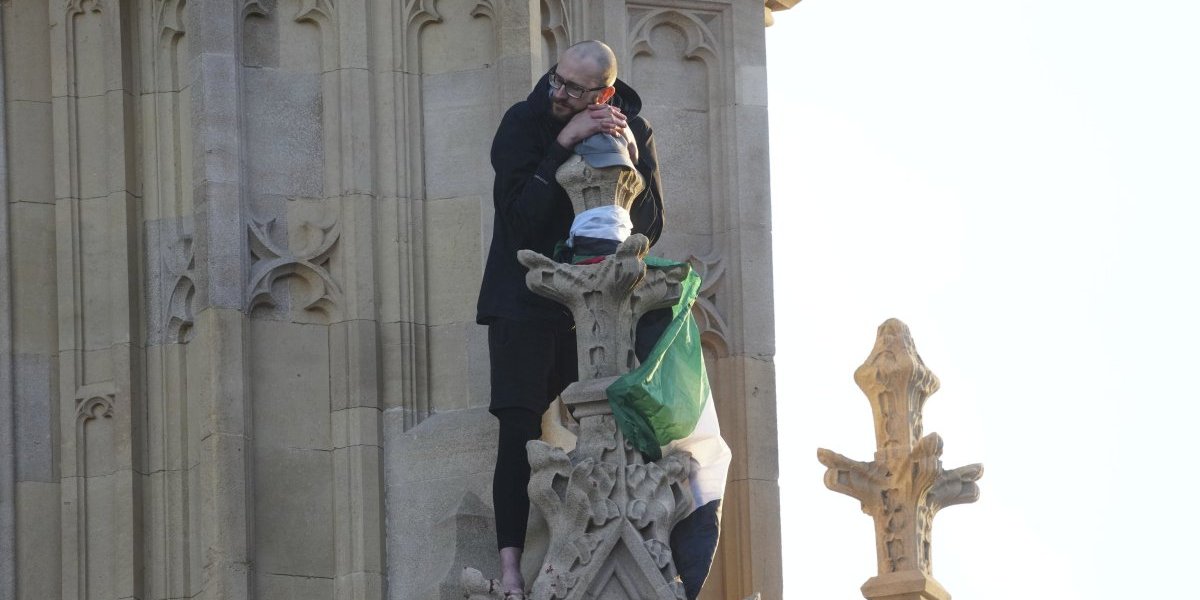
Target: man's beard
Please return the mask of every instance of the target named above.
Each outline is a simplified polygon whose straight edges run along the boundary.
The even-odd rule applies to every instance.
[[[567,104],[552,100],[551,102],[550,113],[554,119],[565,123],[571,119],[578,111],[575,111],[572,107]]]

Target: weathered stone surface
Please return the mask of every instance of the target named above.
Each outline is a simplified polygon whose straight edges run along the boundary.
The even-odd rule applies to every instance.
[[[442,325],[474,321],[475,307],[482,273],[480,229],[481,225],[479,196],[465,196],[425,202],[428,259],[439,267],[429,273],[427,294],[429,301],[429,325]]]
[[[861,588],[864,597],[873,600],[950,600],[951,596],[939,583],[930,576],[916,571],[903,571],[899,572],[882,574],[867,581]]]
[[[457,596],[459,565],[494,566],[489,485],[494,440],[485,326],[474,324],[474,305],[493,220],[488,150],[497,122],[570,41],[599,36],[616,45],[623,77],[639,89],[658,136],[669,222],[658,252],[716,273],[703,296],[706,350],[716,359],[770,356],[769,262],[753,256],[769,250],[761,13],[755,4],[678,2],[642,3],[530,3],[329,1],[148,2],[12,0],[0,3],[3,47],[5,238],[10,331],[0,327],[0,357],[12,367],[11,428],[12,483],[20,485],[19,541],[12,578],[0,566],[0,591],[15,584],[17,598],[100,597],[231,599],[315,596],[379,600],[385,586],[384,533],[397,523],[380,497],[397,461],[427,461],[444,471],[452,460],[474,467],[423,489],[404,517],[434,516],[390,543],[421,549],[427,537],[445,545],[413,559],[439,578],[433,588],[407,588],[414,598]],[[414,440],[412,456],[381,456],[381,408],[397,409],[393,435],[406,435],[454,410],[474,418],[456,447]],[[746,423],[770,413],[763,370],[745,369],[724,405],[754,404]],[[755,454],[753,474],[774,477],[769,444],[742,443]],[[749,526],[729,539],[764,556]],[[721,598],[744,597],[757,581],[720,590]],[[776,523],[766,504],[748,524]],[[531,547],[546,540],[535,517]],[[298,507],[291,497],[320,499]]]
[[[923,435],[922,418],[924,401],[939,388],[939,380],[922,362],[907,326],[893,318],[880,325],[872,354],[855,372],[855,380],[872,404],[877,445],[874,461],[860,462],[821,448],[817,459],[828,468],[824,483],[830,489],[859,499],[863,511],[875,520],[878,576],[865,583],[862,592],[870,600],[948,600],[949,596],[932,578],[931,534],[933,518],[942,507],[977,501],[980,492],[976,482],[983,474],[982,465],[976,464],[945,471],[941,466],[942,440],[936,433]]]
[[[374,409],[378,404],[378,365],[376,325],[374,321],[362,320],[352,320],[333,324],[329,329],[329,360],[331,406],[334,411],[349,408],[368,407]]]
[[[471,379],[479,377],[478,371],[487,365],[469,364],[469,357],[463,353],[468,330],[477,326],[472,323],[460,322],[450,324],[427,327],[429,357],[431,365],[429,392],[430,409],[434,411],[455,411],[470,407]]]
[[[326,450],[266,447],[255,446],[254,512],[255,523],[259,530],[256,536],[255,557],[256,572],[263,574],[283,574],[314,578],[332,579],[335,574],[333,532],[334,525],[333,502],[332,451]]]
[[[20,202],[7,207],[11,216],[10,239],[13,314],[17,317],[12,320],[13,352],[49,356],[58,350],[57,316],[54,311],[46,310],[47,303],[57,297],[57,283],[55,263],[55,208],[51,205]]]
[[[26,101],[8,101],[6,108],[9,122],[8,137],[13,148],[21,148],[20,152],[10,156],[14,168],[9,171],[10,192],[9,202],[54,203],[53,182],[52,140],[48,134],[52,125],[51,106],[48,102]]]
[[[62,502],[59,483],[21,482],[17,484],[17,507],[16,548],[17,578],[20,583],[17,596],[20,600],[39,600],[62,597],[61,568],[62,552],[60,535],[47,535],[48,531],[57,533],[61,528]]]
[[[265,600],[327,600],[334,597],[334,583],[333,579],[281,573],[263,573],[256,576],[257,590],[256,597]]]
[[[427,199],[435,202],[441,199],[465,197],[487,192],[490,188],[488,178],[478,176],[490,172],[489,150],[493,133],[490,127],[480,127],[481,123],[498,122],[500,108],[494,97],[480,90],[494,90],[496,86],[495,73],[487,69],[424,76],[422,80],[423,105],[427,122],[439,126],[426,132],[424,154]]]
[[[53,360],[47,357],[35,355],[18,354],[13,358],[14,384],[16,481],[56,482],[54,428],[56,399],[53,393],[52,371],[55,365]]]
[[[320,197],[323,189],[323,167],[321,118],[322,114],[320,80],[317,74],[285,71],[277,69],[243,69],[243,82],[246,87],[246,134],[249,163],[247,181],[253,194],[275,194],[305,197]]]
[[[497,421],[484,409],[461,410],[432,416],[412,429],[404,431],[405,415],[401,407],[384,412],[386,502],[387,520],[388,597],[392,600],[455,600],[463,596],[458,584],[460,570],[469,565],[485,567],[494,572],[498,567],[495,546],[494,518],[491,503],[491,474],[494,467]]]
[[[249,328],[256,341],[253,345],[251,389],[254,399],[255,442],[263,446],[328,450],[332,448],[330,433],[330,379],[328,367],[328,328],[323,326],[254,319]]]

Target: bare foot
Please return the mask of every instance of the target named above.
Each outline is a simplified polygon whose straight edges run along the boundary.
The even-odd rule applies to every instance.
[[[524,582],[520,569],[522,549],[514,547],[506,547],[499,550],[501,567],[501,590],[506,594],[515,593],[522,594],[516,598],[523,598]]]

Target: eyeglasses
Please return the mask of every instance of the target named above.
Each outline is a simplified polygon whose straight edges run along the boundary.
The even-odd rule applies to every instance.
[[[556,73],[557,64],[548,71],[549,79],[549,85],[554,89],[564,88],[567,95],[572,98],[579,99],[586,93],[602,90],[610,86],[601,86],[589,89],[572,82],[567,81]]]

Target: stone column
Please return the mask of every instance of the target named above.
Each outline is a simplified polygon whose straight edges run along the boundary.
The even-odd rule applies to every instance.
[[[942,507],[977,501],[980,492],[975,482],[983,475],[983,465],[975,464],[944,471],[941,464],[942,438],[934,432],[922,437],[922,413],[925,400],[940,387],[937,378],[921,360],[907,326],[894,318],[880,325],[874,349],[864,364],[855,371],[855,380],[871,402],[878,449],[872,462],[859,462],[825,449],[818,449],[818,460],[828,468],[824,482],[829,489],[860,499],[863,512],[874,517],[879,574],[863,584],[862,593],[869,600],[949,600],[950,594],[932,577],[931,534],[933,517]]]
[[[10,259],[9,242],[7,145],[0,142],[0,600],[8,600],[16,597],[16,467],[14,387],[12,377],[12,321]],[[7,140],[5,101],[3,17],[0,13],[0,140]]]

